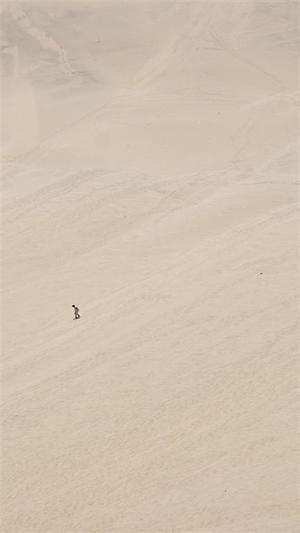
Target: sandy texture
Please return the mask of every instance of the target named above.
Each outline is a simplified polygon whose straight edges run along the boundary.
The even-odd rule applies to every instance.
[[[297,529],[297,253],[297,47],[298,5],[293,2],[120,2],[10,2],[2,6],[2,85],[4,266],[3,271],[3,431],[2,448],[3,532],[20,533],[296,533]],[[82,319],[73,322],[71,304],[79,305]]]

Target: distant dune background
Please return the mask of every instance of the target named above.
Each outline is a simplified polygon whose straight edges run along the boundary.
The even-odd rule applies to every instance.
[[[295,533],[299,531],[297,450],[298,264],[297,250],[298,230],[298,2],[288,1],[110,1],[102,2],[8,1],[1,6],[2,199],[3,237],[2,479],[3,533]],[[73,322],[72,303],[80,307],[81,319]]]

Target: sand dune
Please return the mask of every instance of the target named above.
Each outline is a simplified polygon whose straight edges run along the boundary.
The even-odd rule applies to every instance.
[[[297,306],[297,177],[298,173],[297,68],[298,6],[296,2],[115,2],[9,2],[2,6],[2,56],[3,256],[2,470],[3,532],[242,533],[293,533],[298,531],[297,476],[297,359],[298,337]],[[79,305],[82,320],[72,321],[72,303]]]

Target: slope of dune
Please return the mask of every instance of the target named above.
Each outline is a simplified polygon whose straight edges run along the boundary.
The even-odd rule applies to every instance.
[[[9,2],[2,5],[2,103],[3,247],[2,472],[3,532],[194,533],[294,533],[298,532],[297,415],[297,357],[298,339],[297,176],[298,172],[297,69],[298,5],[294,2],[116,2]],[[80,306],[82,320],[72,321],[72,303]]]

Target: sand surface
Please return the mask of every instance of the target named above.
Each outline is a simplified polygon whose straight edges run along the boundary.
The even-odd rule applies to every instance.
[[[290,1],[231,2],[118,1],[102,2],[10,2],[1,5],[2,45],[3,264],[2,465],[3,533],[297,533],[297,285],[297,177],[298,171],[297,74],[298,3]],[[71,304],[79,305],[82,319],[73,321]]]

